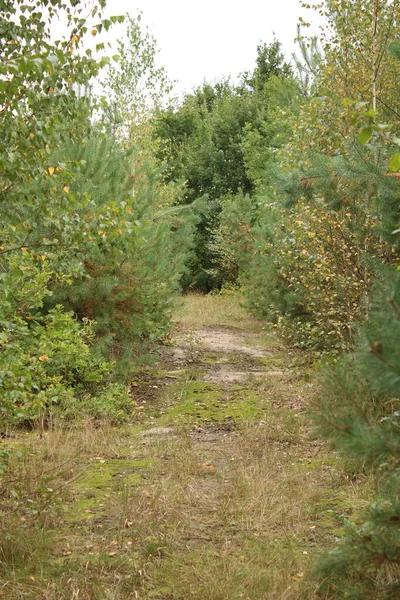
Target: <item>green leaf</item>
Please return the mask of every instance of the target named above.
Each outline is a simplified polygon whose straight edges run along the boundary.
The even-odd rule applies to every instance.
[[[395,153],[391,158],[389,162],[389,170],[394,173],[400,170],[400,153]]]
[[[357,138],[360,144],[364,144],[368,142],[371,137],[373,133],[373,129],[371,127],[367,127],[363,129],[362,129],[358,135]]]
[[[111,16],[110,18],[110,21],[114,24],[119,23],[123,23],[125,19],[125,16],[123,15],[119,15],[115,16]]]

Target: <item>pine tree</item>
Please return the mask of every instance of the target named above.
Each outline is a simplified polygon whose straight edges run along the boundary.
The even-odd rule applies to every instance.
[[[105,354],[119,360],[143,357],[168,330],[170,314],[174,303],[174,296],[180,289],[180,283],[192,244],[192,232],[195,216],[191,207],[170,207],[170,186],[163,185],[151,165],[138,162],[134,151],[124,149],[115,139],[93,134],[84,147],[73,144],[60,150],[70,161],[80,164],[80,171],[71,187],[72,194],[76,190],[92,199],[93,229],[97,232],[97,240],[81,247],[81,260],[84,266],[84,274],[78,274],[69,285],[55,288],[51,299],[52,303],[61,301],[82,319],[86,317],[95,320],[99,343]]]
[[[400,273],[389,270],[387,283],[381,285],[374,296],[368,322],[361,328],[354,353],[344,358],[335,366],[325,371],[322,394],[317,419],[319,431],[329,438],[335,447],[341,449],[347,457],[352,457],[360,469],[367,469],[375,472],[377,481],[376,499],[364,513],[361,524],[346,520],[346,537],[320,561],[319,569],[324,581],[323,587],[328,587],[334,598],[372,598],[376,600],[393,600],[400,595],[400,355]]]

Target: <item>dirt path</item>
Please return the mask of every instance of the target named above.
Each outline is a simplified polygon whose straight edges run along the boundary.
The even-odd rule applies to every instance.
[[[342,527],[342,516],[357,507],[356,485],[344,480],[337,466],[338,458],[310,436],[310,426],[304,411],[315,391],[299,355],[289,351],[245,314],[236,299],[188,297],[178,317],[176,330],[157,367],[140,374],[132,383],[133,417],[131,425],[100,429],[92,427],[73,433],[48,433],[40,439],[42,457],[56,454],[58,462],[75,452],[78,456],[69,484],[66,509],[53,520],[38,571],[30,570],[7,598],[42,598],[46,600],[123,600],[134,599],[179,600],[284,600],[315,599],[319,597],[309,568],[322,546],[331,543]]]

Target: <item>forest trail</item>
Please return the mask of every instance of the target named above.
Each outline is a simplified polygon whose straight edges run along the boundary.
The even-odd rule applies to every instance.
[[[217,600],[310,599],[319,597],[309,568],[318,552],[341,532],[343,516],[357,508],[357,483],[347,481],[336,467],[339,459],[310,434],[310,425],[305,410],[316,391],[300,354],[289,350],[244,312],[236,297],[187,297],[177,316],[176,328],[156,368],[146,369],[131,383],[135,414],[130,425],[97,428],[88,423],[83,430],[31,433],[28,438],[34,463],[45,460],[69,481],[63,494],[63,508],[46,521],[46,535],[31,564],[25,565],[3,585],[9,599],[41,598],[45,600],[98,599]]]

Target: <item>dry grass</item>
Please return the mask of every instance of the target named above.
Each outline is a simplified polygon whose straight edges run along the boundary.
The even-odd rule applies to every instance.
[[[262,428],[252,425],[218,440],[210,436],[210,441],[184,436],[157,443],[147,450],[159,459],[144,489],[139,486],[123,506],[115,504],[111,510],[116,520],[121,513],[132,523],[136,548],[143,559],[144,578],[137,590],[140,598],[147,598],[183,600],[191,597],[201,600],[228,600],[242,597],[248,600],[320,598],[309,569],[322,546],[333,541],[341,527],[342,517],[361,505],[360,493],[330,463],[340,466],[337,460],[308,439],[300,421],[288,418],[288,431],[280,438],[276,436],[276,424],[285,425],[285,416],[272,413],[269,426]],[[365,495],[365,483],[361,488]]]
[[[221,435],[189,436],[183,433],[143,445],[126,431],[116,440],[112,430],[101,432],[88,426],[86,432],[53,432],[36,439],[24,461],[24,475],[28,475],[30,499],[34,497],[34,478],[56,469],[52,485],[62,485],[64,461],[74,451],[76,472],[84,467],[84,461],[103,451],[119,453],[125,450],[154,460],[146,470],[146,478],[136,485],[120,483],[111,495],[102,489],[104,510],[88,518],[82,516],[69,527],[57,510],[36,527],[37,517],[24,512],[24,529],[15,522],[11,531],[6,525],[2,546],[2,588],[11,600],[44,598],[50,600],[107,598],[118,600],[134,598],[217,600],[243,599],[247,600],[320,599],[309,570],[321,548],[332,541],[341,525],[341,516],[361,504],[359,488],[341,476],[338,460],[308,438],[303,420],[272,410],[267,425],[248,424],[236,432]],[[62,497],[70,503],[75,484],[67,476],[69,488]],[[20,484],[19,495],[25,486]]]
[[[153,438],[140,437],[140,428],[134,425],[122,427],[96,426],[89,421],[74,429],[56,425],[52,431],[18,432],[6,443],[22,452],[22,459],[15,458],[0,496],[1,535],[0,546],[0,596],[12,600],[249,600],[323,600],[311,571],[317,556],[340,535],[344,516],[357,514],[373,491],[373,480],[353,481],[344,475],[340,459],[311,437],[302,404],[316,391],[297,376],[287,375],[247,383],[262,406],[262,418],[238,420],[228,431],[215,422],[192,427],[182,418],[175,433]],[[236,296],[187,296],[178,314],[179,322],[187,329],[217,326],[240,328],[258,338],[261,326],[246,316]],[[164,399],[164,413],[188,402],[187,390],[199,367],[191,363],[177,381],[159,392]],[[166,425],[152,415],[144,426]]]
[[[228,326],[233,327],[241,324],[245,321],[249,325],[255,323],[259,328],[259,324],[255,321],[251,321],[243,306],[243,301],[240,296],[234,293],[228,293],[220,295],[204,295],[192,293],[185,296],[181,305],[174,315],[175,320],[186,328],[192,329],[218,325],[219,326]]]

